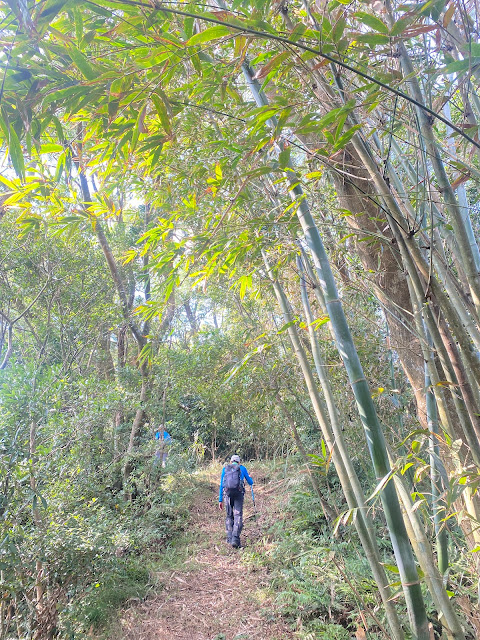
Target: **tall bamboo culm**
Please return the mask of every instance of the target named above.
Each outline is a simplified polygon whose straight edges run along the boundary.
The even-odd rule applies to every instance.
[[[376,539],[372,535],[373,529],[364,506],[364,497],[358,502],[352,483],[352,477],[346,467],[325,412],[311,368],[301,343],[288,300],[279,282],[275,277],[269,264],[267,253],[263,250],[262,254],[265,266],[285,322],[288,326],[287,331],[296,357],[299,363],[315,413],[328,449],[331,454],[349,509],[355,510],[356,516],[353,520],[361,543],[370,566],[382,600],[392,636],[396,640],[404,640],[404,634],[392,600],[387,577],[381,563]]]
[[[296,178],[293,167],[285,174],[291,186],[289,193],[297,205],[297,216],[309,247],[325,298],[327,310],[335,335],[336,345],[345,366],[356,401],[377,479],[380,483],[391,471],[384,436],[353,340],[346,319],[328,258],[320,235],[301,187]],[[413,636],[417,640],[430,640],[428,622],[418,574],[413,553],[411,548],[396,491],[393,482],[387,482],[382,489],[380,494],[405,597]],[[258,106],[268,106],[268,100],[261,90],[252,70],[247,63],[243,63],[242,68],[247,84]],[[274,127],[274,122],[272,118],[269,122]]]

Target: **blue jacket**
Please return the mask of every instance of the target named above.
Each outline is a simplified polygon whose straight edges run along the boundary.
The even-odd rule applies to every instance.
[[[163,440],[165,444],[171,444],[172,439],[170,435],[167,431],[163,430]],[[162,439],[162,435],[160,431],[155,432],[155,438],[156,440],[160,440]]]
[[[253,479],[249,475],[247,469],[242,465],[240,465],[241,474],[240,479],[243,486],[245,479],[249,485],[254,485]],[[222,470],[221,478],[220,483],[219,498],[219,502],[223,502],[223,484],[225,472],[225,465]]]

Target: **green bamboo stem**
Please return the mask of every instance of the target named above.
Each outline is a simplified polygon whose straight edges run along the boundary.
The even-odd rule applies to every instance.
[[[298,256],[297,259],[297,267],[299,271],[300,277],[301,298],[306,320],[315,367],[323,392],[332,430],[338,449],[348,473],[357,502],[363,513],[366,513],[365,497],[357,475],[348,452],[344,438],[338,409],[335,400],[333,392],[328,375],[328,369],[323,360],[315,329],[313,325],[314,320],[308,295],[302,259]],[[373,524],[369,518],[366,522],[372,541],[375,545],[375,534]]]
[[[442,576],[435,563],[431,547],[418,512],[413,503],[409,492],[402,477],[398,473],[395,477],[395,483],[407,516],[407,527],[410,538],[430,592],[437,608],[450,640],[465,640],[465,635],[460,621],[453,608],[452,603],[444,587]]]
[[[300,246],[301,255],[302,259],[302,266],[304,266],[307,274],[310,280],[313,284],[313,292],[323,314],[326,314],[327,312],[325,297],[322,290],[320,286],[316,275],[312,268],[309,258],[307,254],[302,246]]]
[[[275,395],[278,403],[282,410],[291,428],[294,439],[298,450],[302,458],[310,478],[312,486],[320,502],[322,510],[327,521],[328,520],[333,521],[337,515],[324,499],[318,480],[312,470],[307,451],[304,446],[301,439],[296,426],[295,420],[282,399],[279,391],[277,391]]]
[[[360,363],[341,304],[328,260],[320,235],[312,217],[306,201],[302,199],[298,207],[298,216],[314,261],[325,295],[328,313],[334,329],[337,346],[347,371],[359,410],[376,475],[379,481],[389,474],[390,470],[384,437],[375,409],[369,388]],[[399,504],[395,488],[392,482],[388,482],[381,493],[382,502],[403,586],[413,633],[417,640],[429,638],[428,623],[416,567]],[[294,191],[296,196],[300,198],[304,195],[295,186]]]
[[[311,368],[301,343],[288,300],[280,284],[274,275],[270,266],[266,252],[262,250],[262,255],[268,275],[273,287],[276,298],[282,312],[284,321],[288,326],[287,330],[296,358],[299,363],[320,428],[328,450],[332,457],[349,509],[355,510],[356,516],[353,520],[361,543],[370,566],[382,600],[392,635],[395,640],[404,640],[404,635],[397,614],[393,605],[387,577],[379,559],[379,553],[375,538],[370,534],[374,527],[366,524],[369,518],[366,508],[364,498],[358,503],[351,481],[351,477],[346,468],[336,439],[335,439],[318,391]]]
[[[434,135],[432,122],[423,109],[415,107],[420,125],[420,132],[425,142],[426,148],[446,207],[450,214],[451,222],[459,248],[463,265],[474,304],[478,314],[480,314],[480,279],[474,256],[462,214],[462,209],[458,203],[444,166]],[[423,96],[412,64],[405,46],[402,41],[398,45],[401,63],[405,74],[408,78],[406,82],[409,94],[420,104],[424,104]]]
[[[431,487],[432,499],[432,508],[436,541],[437,558],[438,566],[441,575],[444,575],[448,568],[448,543],[446,529],[442,524],[441,520],[446,516],[445,508],[440,496],[442,492],[441,489],[443,485],[441,475],[438,468],[440,454],[437,437],[439,432],[438,425],[438,414],[434,395],[431,386],[431,380],[426,365],[425,376],[427,416],[427,423],[431,435],[429,439]]]
[[[337,348],[343,360],[357,404],[364,429],[368,446],[378,481],[382,480],[390,473],[390,469],[384,436],[375,408],[372,397],[359,360],[339,297],[331,268],[321,237],[292,166],[290,171],[285,172],[290,185],[289,192],[293,200],[297,202],[296,213],[312,255],[319,279],[325,296],[327,311],[334,330]],[[429,640],[428,622],[415,561],[409,541],[394,484],[388,481],[381,491],[381,498],[405,596],[412,632],[416,640]],[[268,102],[248,65],[243,62],[242,69],[248,86],[258,106],[267,106]],[[272,118],[269,122],[273,127],[275,123]]]
[[[416,266],[409,250],[417,251],[416,246],[412,237],[409,247],[398,226],[396,220],[403,218],[403,214],[397,202],[390,191],[375,162],[367,150],[363,141],[360,137],[354,136],[351,142],[370,175],[380,197],[384,203],[384,207],[389,225],[393,232],[401,254],[403,261],[415,290],[415,294],[419,300],[423,302],[424,294]],[[470,447],[476,464],[480,459],[480,444],[474,429],[472,421],[475,417],[475,407],[466,396],[466,405],[459,399],[456,393],[452,393],[452,398],[462,426],[465,436]],[[431,334],[448,383],[453,385],[458,384],[434,318],[428,303],[423,309],[428,330]],[[432,281],[433,275],[429,275]]]

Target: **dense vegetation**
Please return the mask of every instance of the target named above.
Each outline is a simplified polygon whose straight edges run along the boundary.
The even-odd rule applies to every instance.
[[[345,599],[333,604],[339,639],[366,627],[363,610],[375,615],[370,637],[468,640],[478,634],[480,562],[480,254],[476,239],[478,224],[480,43],[476,3],[435,0],[412,4],[340,0],[320,1],[217,0],[211,3],[126,0],[7,0],[0,3],[1,36],[0,137],[3,153],[0,181],[0,424],[3,442],[0,460],[0,638],[81,638],[96,633],[129,598],[145,596],[150,584],[150,564],[175,542],[188,519],[189,492],[198,468],[238,450],[245,459],[281,459],[303,487],[290,492],[272,554],[251,561],[267,564],[288,617],[301,607],[310,638],[325,631],[325,574],[344,583]],[[165,429],[174,437],[166,468],[160,466],[155,432]]]

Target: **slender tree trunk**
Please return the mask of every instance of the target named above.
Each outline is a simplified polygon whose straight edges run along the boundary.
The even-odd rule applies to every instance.
[[[294,420],[290,412],[287,408],[281,397],[279,391],[276,394],[277,401],[290,425],[297,448],[302,458],[310,478],[314,490],[320,502],[322,510],[326,519],[332,521],[334,520],[337,514],[331,508],[325,500],[322,494],[319,483],[311,468],[307,452],[302,442]]]
[[[272,273],[265,252],[263,252],[265,265],[285,321],[288,325],[287,331],[295,354],[300,365],[316,417],[320,426],[328,450],[331,454],[349,509],[356,511],[357,516],[354,521],[357,532],[379,590],[392,634],[395,639],[405,638],[394,607],[390,599],[390,591],[388,587],[388,581],[379,559],[379,554],[373,527],[366,509],[364,498],[359,501],[352,486],[351,480],[357,476],[354,472],[349,474],[339,449],[339,441],[335,441],[316,386],[311,369],[301,344],[288,301],[282,289]]]
[[[126,453],[126,457],[123,472],[124,482],[127,482],[130,475],[133,470],[132,459],[132,454],[135,448],[137,438],[144,419],[145,411],[145,405],[147,397],[149,378],[146,362],[143,362],[140,368],[142,377],[142,382],[139,402],[139,406],[136,411],[135,416],[130,433],[129,441]]]
[[[435,397],[431,388],[431,380],[426,366],[425,379],[425,384],[427,400],[427,411],[428,425],[431,435],[429,439],[430,461],[431,490],[432,496],[432,508],[436,541],[437,559],[439,571],[442,576],[445,574],[448,568],[448,543],[445,525],[441,522],[446,516],[446,511],[445,506],[440,497],[442,495],[444,487],[441,475],[439,471],[440,459],[440,453],[438,443],[438,421]]]

